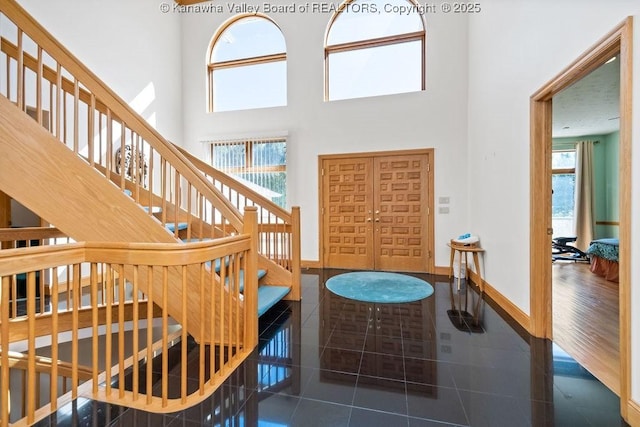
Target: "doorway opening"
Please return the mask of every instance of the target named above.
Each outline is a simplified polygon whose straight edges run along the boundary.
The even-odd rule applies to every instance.
[[[627,418],[630,395],[630,369],[631,365],[629,333],[630,327],[630,285],[631,179],[631,99],[632,59],[631,44],[633,36],[632,18],[628,18],[531,97],[531,205],[530,246],[531,250],[530,271],[530,310],[531,316],[530,331],[534,336],[553,339],[552,282],[551,256],[552,178],[552,98],[560,92],[580,80],[618,54],[620,65],[620,124],[619,149],[619,293],[620,313],[619,320],[620,342],[620,396],[622,417]]]
[[[589,74],[554,96],[552,100],[552,204],[553,254],[552,275],[553,341],[615,393],[619,394],[620,385],[618,264],[617,260],[619,232],[619,201],[618,184],[620,93],[620,63],[618,53]]]

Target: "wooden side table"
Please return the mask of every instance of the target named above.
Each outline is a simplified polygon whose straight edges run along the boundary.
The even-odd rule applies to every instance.
[[[453,274],[453,267],[455,254],[457,251],[460,255],[460,268],[462,268],[463,253],[466,268],[465,277],[469,279],[468,254],[472,254],[476,272],[479,277],[479,281],[478,285],[481,296],[484,291],[484,286],[480,268],[479,258],[478,254],[485,251],[481,248],[480,248],[477,243],[465,244],[457,242],[453,239],[447,244],[451,248],[450,257],[449,279]],[[458,274],[457,289],[460,290],[460,278],[461,274]]]

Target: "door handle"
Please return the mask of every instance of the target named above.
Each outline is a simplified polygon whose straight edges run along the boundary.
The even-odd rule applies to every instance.
[[[376,217],[375,222],[379,222],[380,220],[381,219],[377,218]]]
[[[372,220],[372,219],[370,216],[368,219],[367,217],[367,222],[371,222]]]

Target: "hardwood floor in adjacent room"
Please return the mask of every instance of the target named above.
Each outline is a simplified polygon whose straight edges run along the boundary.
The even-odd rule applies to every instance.
[[[619,320],[619,291],[618,284],[604,279],[591,273],[588,264],[578,263],[554,262],[553,267],[553,332],[554,342],[558,345],[619,396],[620,390]]]

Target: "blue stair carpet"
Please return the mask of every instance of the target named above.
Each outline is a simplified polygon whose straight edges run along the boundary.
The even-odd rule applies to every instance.
[[[285,286],[277,286],[266,285],[258,287],[258,316],[261,316],[285,296],[289,293],[290,288]],[[240,292],[244,292],[244,270],[239,271]],[[219,258],[214,260],[214,270],[219,273],[221,268],[221,259]],[[258,281],[267,274],[267,271],[263,269],[257,269]],[[200,241],[204,239],[183,239],[184,243]],[[229,258],[225,256],[225,266],[228,266]],[[229,281],[229,277],[225,277],[225,285],[228,285]],[[171,224],[167,224],[168,227]]]
[[[162,208],[158,206],[154,206],[150,208],[148,207],[150,206],[142,206],[143,209],[147,212],[152,211],[150,212],[154,214],[162,212]],[[130,196],[128,197],[133,197],[133,195],[132,191],[128,189],[124,189],[123,191],[125,195]]]
[[[240,292],[244,292],[244,270],[240,270],[239,275],[240,288]],[[257,272],[258,276],[258,280],[259,280],[264,277],[267,273],[267,271],[265,270],[259,269]],[[229,277],[225,277],[225,284],[228,285],[229,281]],[[219,263],[219,259],[215,261]],[[215,270],[218,271],[220,270]]]
[[[261,316],[285,296],[289,293],[290,288],[285,286],[274,286],[267,285],[259,287],[258,292],[258,316]]]
[[[169,223],[165,224],[166,229],[173,233],[176,231],[176,223],[171,222],[173,223]],[[177,224],[177,228],[179,231],[182,230],[186,230],[188,227],[188,223],[184,222],[180,222],[178,223]]]

